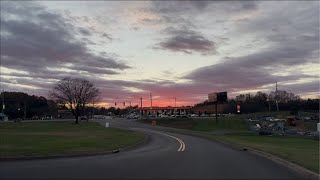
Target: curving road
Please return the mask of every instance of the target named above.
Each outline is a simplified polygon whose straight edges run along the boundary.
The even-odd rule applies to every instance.
[[[37,179],[50,178],[57,179],[59,178],[64,179],[68,178],[79,179],[109,179],[124,179],[191,179],[293,179],[302,178],[290,170],[269,160],[263,158],[246,151],[235,150],[214,142],[201,138],[173,133],[163,132],[158,129],[154,129],[150,126],[134,122],[133,120],[119,119],[112,120],[99,120],[103,125],[106,121],[110,122],[111,127],[128,128],[146,133],[150,135],[150,142],[146,145],[131,150],[113,154],[97,156],[40,160],[13,161],[9,162],[0,162],[0,179],[20,178]]]

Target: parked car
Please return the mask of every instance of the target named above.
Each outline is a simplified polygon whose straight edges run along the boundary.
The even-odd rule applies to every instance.
[[[85,116],[79,116],[79,119],[82,120],[87,120],[89,119]]]
[[[138,115],[134,114],[129,114],[127,117],[127,119],[138,119],[140,117]]]
[[[198,115],[196,114],[191,114],[190,117],[198,117]]]

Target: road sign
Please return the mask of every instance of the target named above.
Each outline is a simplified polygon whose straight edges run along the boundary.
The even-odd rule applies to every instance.
[[[237,105],[237,112],[240,113],[240,105]]]

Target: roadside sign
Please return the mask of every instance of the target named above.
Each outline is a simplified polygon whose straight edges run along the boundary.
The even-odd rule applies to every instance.
[[[241,107],[238,103],[237,108],[237,113],[240,113],[240,109]]]

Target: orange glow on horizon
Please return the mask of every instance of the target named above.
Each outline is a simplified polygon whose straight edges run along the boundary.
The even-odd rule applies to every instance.
[[[94,104],[95,107],[103,107],[108,108],[113,107],[123,109],[121,108],[129,107],[130,105],[130,104],[127,100],[125,103],[125,106],[123,106],[123,102],[117,101],[117,105],[115,107],[115,102],[98,102]],[[167,106],[175,107],[175,103],[174,100],[167,101],[163,100],[153,100],[152,102],[152,106],[155,107],[169,107]],[[177,107],[184,106],[192,106],[196,103],[189,101],[177,101],[176,104]],[[140,107],[141,106],[140,102],[134,101],[132,101],[130,106],[136,106]],[[143,101],[142,106],[145,107],[150,107],[150,100],[148,101]],[[92,106],[94,105],[92,104],[88,104],[88,106]]]

